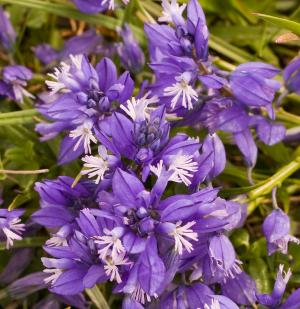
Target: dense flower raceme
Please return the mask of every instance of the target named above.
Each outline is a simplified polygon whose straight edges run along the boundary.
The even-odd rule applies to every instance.
[[[82,154],[91,154],[91,143],[96,144],[97,142],[95,135],[95,124],[103,120],[114,111],[132,95],[133,87],[133,82],[128,72],[123,73],[118,79],[117,75],[116,68],[111,59],[105,58],[99,62],[95,69],[89,62],[87,58],[81,55],[70,57],[69,62],[62,62],[60,67],[55,69],[54,73],[49,75],[54,79],[46,82],[51,91],[51,97],[55,97],[53,102],[43,102],[39,108],[41,113],[47,118],[53,121],[52,123],[42,123],[37,126],[37,131],[44,135],[43,140],[52,138],[61,132],[66,132],[66,135],[62,142],[59,157],[59,163],[62,164],[73,160]]]
[[[160,103],[166,106],[168,111],[185,117],[183,124],[191,125],[200,123],[212,133],[218,130],[232,133],[235,142],[244,156],[249,167],[255,166],[257,149],[250,128],[254,128],[260,140],[266,144],[272,145],[282,140],[286,134],[283,126],[274,122],[274,112],[272,104],[276,91],[280,89],[280,84],[272,78],[279,73],[278,69],[268,64],[257,62],[251,62],[240,65],[231,73],[222,71],[212,64],[208,51],[208,32],[203,11],[197,0],[192,0],[186,5],[179,6],[175,0],[170,3],[166,0],[163,4],[163,16],[158,20],[170,24],[146,24],[145,31],[148,37],[151,61],[150,66],[156,75],[156,81],[150,88],[160,99]],[[183,13],[187,11],[185,20]],[[287,70],[286,75],[290,75]],[[296,83],[295,78],[292,83]]]
[[[115,292],[121,292],[128,294],[123,303],[144,303],[156,298],[171,282],[177,271],[184,272],[193,264],[202,267],[204,275],[208,277],[213,273],[219,282],[225,282],[227,278],[234,278],[241,270],[232,245],[224,233],[240,225],[244,217],[241,205],[217,198],[217,190],[208,187],[190,195],[174,195],[162,200],[161,197],[168,182],[172,177],[172,172],[164,170],[149,193],[145,188],[141,181],[133,174],[117,169],[112,180],[112,191],[98,191],[95,205],[91,206],[82,199],[81,207],[74,212],[79,197],[65,192],[67,182],[61,180],[47,183],[42,190],[38,188],[44,207],[32,217],[47,227],[54,227],[61,231],[65,228],[65,221],[72,230],[72,236],[61,241],[54,241],[54,237],[60,237],[59,232],[47,243],[45,249],[53,258],[44,258],[45,271],[50,276],[45,280],[51,284],[50,290],[59,294],[75,294],[100,282],[111,281],[116,282]],[[60,220],[49,214],[54,212],[51,190],[60,190]],[[75,186],[73,190],[83,192]],[[75,215],[75,219],[70,216],[71,211]],[[43,211],[48,208],[48,212]]]

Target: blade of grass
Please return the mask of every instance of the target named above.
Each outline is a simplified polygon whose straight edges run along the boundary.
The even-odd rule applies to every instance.
[[[256,13],[254,13],[254,15],[281,28],[283,28],[291,31],[295,34],[299,36],[300,36],[300,23],[298,23],[294,21],[278,17],[264,14]]]
[[[238,63],[242,63],[247,62],[253,60],[253,56],[241,49],[230,44],[218,37],[214,35],[210,34],[209,43],[210,48],[214,50],[232,60]]]

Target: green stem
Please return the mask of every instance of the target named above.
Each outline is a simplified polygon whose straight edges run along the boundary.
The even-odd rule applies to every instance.
[[[99,309],[108,309],[110,308],[103,295],[101,291],[97,285],[96,285],[91,289],[87,289],[85,290],[87,294],[90,298],[95,306]]]
[[[40,113],[35,109],[26,109],[28,110],[14,111],[15,112],[0,113],[0,119],[16,118],[23,117],[30,117],[38,115]]]
[[[267,194],[271,192],[273,188],[279,185],[286,179],[300,168],[300,157],[299,155],[296,159],[280,169],[279,171],[265,181],[264,181],[262,185],[255,189],[254,189],[248,193],[248,195],[250,199],[251,200],[255,199],[263,195]]]
[[[287,112],[281,108],[277,111],[276,115],[278,120],[282,120],[285,121],[298,125],[300,125],[300,116],[295,115]]]
[[[46,241],[49,238],[45,237],[28,237],[19,241],[15,241],[13,247],[14,248],[18,248],[39,247],[43,246]],[[1,242],[0,245],[0,251],[2,251],[6,249],[6,242]]]

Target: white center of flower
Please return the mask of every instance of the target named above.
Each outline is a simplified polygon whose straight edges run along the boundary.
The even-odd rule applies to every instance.
[[[170,0],[162,0],[162,5],[163,9],[162,16],[157,19],[161,22],[173,23],[173,17],[177,18],[182,16],[183,12],[186,7],[186,3],[181,6],[180,7],[176,0],[171,0],[170,4],[169,1]]]
[[[190,240],[198,241],[198,234],[191,229],[192,226],[196,224],[196,222],[194,221],[189,222],[181,227],[182,222],[180,221],[176,223],[176,227],[175,228],[169,235],[173,237],[174,237],[175,242],[175,246],[174,248],[176,252],[180,255],[182,255],[183,251],[183,249],[185,249],[190,253],[193,249],[193,245],[186,239],[192,239]]]
[[[59,236],[56,236],[58,235],[52,237],[46,241],[46,245],[52,247],[63,246],[67,246],[67,242],[66,238]]]
[[[204,309],[221,309],[219,301],[216,299],[212,299],[212,301],[211,305],[206,304],[204,305]]]
[[[189,155],[183,155],[179,156],[175,156],[175,158],[169,168],[170,170],[174,170],[174,172],[170,180],[181,183],[182,182],[187,186],[191,184],[190,178],[192,177],[194,172],[198,171],[198,166],[197,162],[193,161],[193,155],[187,156]]]
[[[131,100],[127,100],[127,106],[123,105],[120,106],[121,109],[125,111],[125,112],[132,120],[137,121],[137,120],[141,121],[149,118],[149,114],[148,107],[149,104],[153,104],[158,102],[158,100],[157,96],[154,96],[149,98],[150,92],[149,90],[142,98],[138,99],[137,100],[134,96]]]
[[[122,255],[118,255],[114,260],[111,258],[110,257],[106,258],[104,268],[106,275],[110,277],[110,281],[116,280],[117,283],[121,283],[122,282],[121,275],[120,277],[118,266],[127,265],[131,264],[131,262],[129,262],[127,258],[124,258],[125,254],[120,254]]]
[[[12,246],[13,246],[13,241],[16,240],[21,240],[22,238],[21,236],[16,233],[20,233],[25,230],[25,224],[20,223],[22,219],[18,218],[13,218],[8,224],[9,226],[2,229],[7,239],[6,246],[7,250],[8,249]]]
[[[104,4],[109,3],[108,8],[108,9],[113,10],[114,10],[115,6],[115,4],[114,0],[102,0],[101,5],[106,5]],[[129,3],[129,0],[122,0],[122,1],[125,5]]]
[[[56,81],[50,81],[48,80],[45,82],[47,86],[51,89],[51,95],[56,93],[60,91],[61,89],[65,88],[65,85],[63,81],[64,80],[71,77],[70,72],[69,74],[70,67],[69,65],[63,62],[61,62],[60,67],[54,69],[54,73],[49,73],[47,74],[55,80]]]
[[[171,107],[173,110],[176,106],[179,100],[181,99],[181,105],[185,108],[190,109],[188,110],[193,109],[193,106],[192,101],[198,99],[198,95],[197,93],[189,83],[191,78],[189,73],[187,72],[186,72],[175,78],[177,82],[177,83],[172,84],[172,86],[166,87],[164,90],[164,95],[167,96],[171,96],[173,97],[171,101]]]
[[[64,271],[61,269],[54,268],[52,269],[44,269],[43,272],[51,274],[50,275],[50,276],[44,279],[44,281],[46,284],[51,283],[52,286],[57,280],[62,273]]]
[[[126,252],[124,246],[123,246],[121,241],[118,237],[113,234],[113,232],[106,229],[104,229],[104,233],[107,235],[100,236],[96,236],[94,237],[95,241],[95,243],[105,247],[101,248],[103,249],[98,250],[99,257],[103,260],[105,260],[108,255],[110,255],[113,261],[117,261],[119,256],[121,255],[123,257]]]
[[[79,126],[75,129],[70,132],[69,136],[73,138],[73,139],[78,138],[79,138],[77,142],[74,147],[74,151],[76,151],[80,145],[83,140],[84,146],[84,150],[86,154],[90,154],[91,152],[90,142],[92,141],[93,143],[97,144],[97,140],[93,134],[92,131],[93,123],[90,121],[86,121],[81,125]]]
[[[151,301],[151,296],[146,293],[141,287],[139,284],[138,284],[131,295],[131,298],[140,303],[144,305],[146,301],[149,302]],[[154,296],[154,298],[158,298],[158,295],[156,293],[152,296]]]
[[[97,184],[103,179],[105,173],[109,168],[109,162],[101,157],[90,156],[86,156],[81,160],[86,163],[83,165],[86,169],[82,171],[81,170],[81,174],[86,175],[87,173],[89,178],[97,177],[95,181],[96,185]]]

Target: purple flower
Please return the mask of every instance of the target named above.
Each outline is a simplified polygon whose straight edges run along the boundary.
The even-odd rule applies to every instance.
[[[40,209],[33,213],[31,217],[34,221],[48,228],[56,229],[56,231],[51,238],[47,241],[47,245],[54,246],[65,244],[67,240],[73,233],[76,226],[76,220],[81,210],[87,207],[92,207],[97,205],[93,200],[93,195],[89,187],[81,182],[72,187],[73,179],[66,176],[61,176],[56,180],[47,180],[43,182],[37,182],[34,189],[40,194]]]
[[[48,44],[41,44],[35,47],[34,50],[35,54],[41,62],[45,64],[49,64],[54,61],[62,60],[67,58],[71,55],[78,55],[82,54],[89,55],[92,53],[96,53],[101,52],[102,47],[103,43],[102,37],[95,32],[96,31],[92,29],[86,31],[80,35],[72,37],[64,42],[64,47],[59,51],[53,48]]]
[[[13,241],[16,240],[21,240],[22,238],[22,233],[25,229],[25,224],[21,223],[21,219],[18,217],[22,216],[25,211],[26,210],[20,209],[12,210],[10,211],[6,209],[0,209],[0,238],[2,239],[6,239],[6,249],[8,249],[13,246]]]
[[[33,253],[33,249],[29,248],[22,248],[20,249],[15,249],[13,254],[9,261],[3,270],[0,274],[0,283],[6,285],[12,282],[18,278],[19,276],[27,267],[32,261],[34,255]]]
[[[287,255],[288,245],[289,241],[299,244],[300,242],[298,239],[290,235],[289,236],[290,230],[290,220],[288,215],[284,213],[281,209],[275,209],[265,218],[263,225],[263,232],[266,238],[267,242],[268,250],[268,254],[270,255],[277,251],[278,251]]]
[[[214,283],[218,282],[220,283],[225,282],[228,278],[233,278],[237,275],[242,272],[239,265],[243,263],[237,259],[235,251],[233,246],[227,236],[221,234],[212,237],[209,241],[209,245],[208,254],[205,260],[204,259],[203,271],[206,282],[210,283]]]
[[[273,116],[272,105],[271,105],[274,98],[275,92],[280,89],[280,85],[277,81],[270,79],[278,74],[279,70],[272,66],[268,64],[257,62],[250,62],[238,66],[235,71],[231,74],[230,81],[231,88],[234,95],[239,101],[247,106],[254,107],[265,107],[271,117]]]
[[[238,309],[237,305],[227,297],[220,295],[216,295],[209,287],[205,285],[200,283],[189,285],[181,285],[172,289],[172,290],[164,295],[156,308],[161,309],[165,308],[168,309],[176,308],[189,309]]]
[[[278,271],[272,294],[259,294],[257,295],[258,301],[261,305],[267,306],[270,308],[277,308],[280,302],[285,291],[286,286],[292,274],[289,268],[287,272],[283,271],[284,265],[281,264],[279,267],[279,271]]]
[[[243,155],[248,166],[250,167],[254,167],[256,163],[257,157],[257,147],[251,132],[249,129],[245,129],[244,131],[240,132],[234,134],[234,140],[239,149]]]
[[[11,24],[8,14],[4,11],[2,7],[0,5],[0,40],[5,48],[8,49],[12,49],[13,45],[15,42],[16,38],[16,34]]]
[[[68,135],[63,139],[59,156],[59,163],[63,164],[73,160],[83,153],[87,154],[91,154],[91,142],[96,144],[97,142],[94,131],[95,123],[102,120],[118,108],[119,104],[124,102],[131,96],[133,89],[133,82],[128,72],[123,73],[118,79],[115,66],[110,59],[106,58],[99,62],[95,69],[89,62],[87,58],[81,55],[70,56],[70,62],[61,64],[60,68],[56,68],[54,74],[49,75],[55,80],[46,82],[51,90],[51,95],[57,94],[63,91],[51,104],[45,104],[40,106],[40,110],[42,114],[54,122],[49,124],[40,124],[36,126],[37,131],[47,137],[52,138],[60,132],[67,131]]]
[[[60,294],[75,294],[100,282],[113,281],[117,283],[115,291],[131,295],[131,300],[125,297],[125,304],[138,302],[143,303],[157,297],[163,291],[165,285],[171,280],[167,276],[167,262],[165,258],[166,252],[183,257],[197,250],[199,233],[203,229],[201,219],[209,213],[213,216],[210,209],[202,212],[201,217],[197,214],[202,205],[207,205],[216,198],[217,191],[210,188],[201,190],[191,195],[176,195],[160,200],[168,180],[168,175],[161,175],[150,192],[145,190],[144,186],[135,175],[116,169],[112,181],[112,192],[101,191],[98,195],[99,208],[85,208],[77,215],[75,232],[61,247],[45,247],[45,250],[55,258],[43,258],[43,262],[49,275],[46,279],[47,283],[51,283],[51,291]],[[223,221],[222,229],[228,223],[225,209],[222,213]],[[162,247],[160,239],[165,239]],[[213,230],[220,230],[220,225]]]
[[[172,1],[170,5],[167,0],[163,2],[163,16],[158,20],[165,22],[170,22],[174,23],[175,29],[166,25],[146,24],[145,29],[150,45],[150,52],[153,59],[156,47],[164,54],[176,56],[186,56],[191,57],[195,52],[196,59],[206,61],[208,54],[208,31],[204,14],[197,0],[190,0],[187,6],[187,22],[183,19],[182,14],[186,6],[186,5],[179,6],[176,1]]]
[[[49,64],[52,62],[57,60],[58,58],[58,52],[52,47],[48,44],[44,43],[43,44],[39,44],[39,45],[33,48],[34,53],[37,58],[44,64]]]
[[[15,299],[19,299],[24,298],[31,294],[35,292],[46,288],[46,283],[45,285],[44,280],[46,276],[43,272],[34,272],[30,274],[18,279],[11,284],[7,287],[7,290],[10,296]]]
[[[122,42],[117,44],[117,52],[121,60],[122,65],[128,70],[133,73],[137,73],[141,71],[145,63],[145,58],[144,54],[132,32],[128,24],[125,24],[123,28],[119,30],[119,34],[122,39]]]
[[[259,118],[256,121],[257,124],[256,127],[257,134],[260,140],[264,142],[265,144],[269,145],[273,145],[283,140],[285,136],[286,130],[284,126],[282,124],[274,123],[263,118]]]
[[[27,68],[23,66],[17,65],[13,65],[11,66],[7,66],[3,68],[2,75],[2,80],[0,80],[0,94],[8,97],[11,99],[22,103],[24,97],[34,98],[34,96],[28,92],[24,87],[28,86],[26,82],[32,78],[32,72]]]
[[[300,92],[300,58],[296,58],[296,59],[289,63],[289,65],[284,69],[283,73],[283,77],[285,82],[286,88],[287,88],[289,92],[294,92],[299,94]]]
[[[248,275],[244,272],[239,273],[234,278],[230,278],[226,280],[227,281],[222,283],[222,294],[228,297],[233,300],[236,304],[250,306],[256,303],[257,299],[256,294],[257,294],[257,290],[255,281]]]
[[[85,13],[92,14],[99,13],[97,12],[102,12],[108,9],[110,10],[114,10],[115,8],[115,0],[72,0],[78,8],[80,10]],[[126,4],[130,1],[128,0],[122,0],[124,4]]]
[[[300,289],[296,289],[279,308],[282,309],[298,309],[300,305]]]
[[[104,177],[108,178],[108,177],[112,176],[113,172],[117,166],[120,166],[120,160],[116,156],[108,154],[106,148],[102,145],[98,147],[98,152],[99,156],[86,156],[82,158],[84,165],[83,165],[85,169],[81,171],[82,176],[87,174],[89,178],[97,177],[95,181],[96,184],[99,184],[100,180],[104,180]]]

